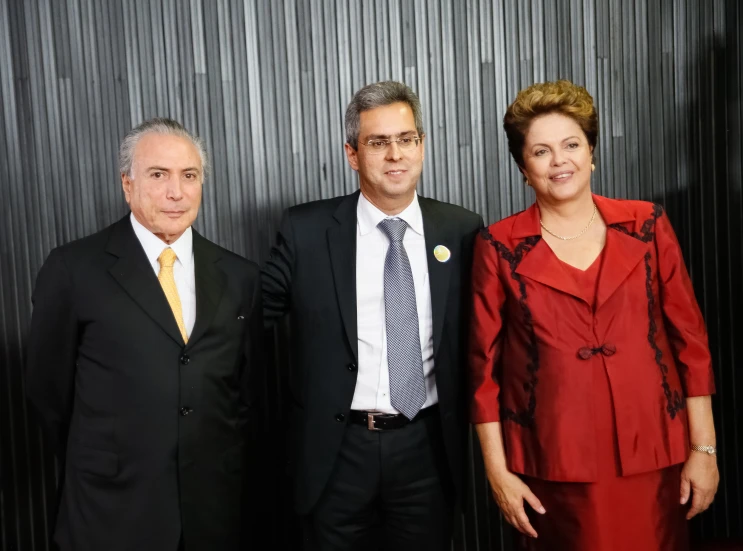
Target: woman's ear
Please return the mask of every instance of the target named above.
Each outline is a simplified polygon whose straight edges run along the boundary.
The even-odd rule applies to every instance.
[[[521,173],[523,177],[524,181],[525,184],[530,186],[528,179],[525,172],[524,168],[520,166],[518,166],[519,170]]]

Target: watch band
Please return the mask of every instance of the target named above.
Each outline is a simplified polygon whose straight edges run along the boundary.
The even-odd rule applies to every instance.
[[[716,455],[717,451],[715,447],[714,446],[702,445],[691,445],[691,450],[708,454],[709,455]]]

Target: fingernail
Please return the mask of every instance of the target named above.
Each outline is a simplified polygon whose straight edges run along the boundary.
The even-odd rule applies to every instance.
[[[541,514],[542,514],[546,513],[546,511],[544,507],[540,507],[537,511]]]

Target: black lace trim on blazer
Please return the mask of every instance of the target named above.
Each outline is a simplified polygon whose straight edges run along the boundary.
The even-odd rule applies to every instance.
[[[648,316],[649,320],[648,341],[654,352],[655,359],[662,376],[662,386],[667,402],[666,410],[673,420],[678,411],[685,408],[685,403],[678,390],[672,391],[667,380],[668,367],[663,361],[663,355],[656,341],[656,337],[658,330],[653,313],[655,305],[655,299],[652,289],[652,271],[650,263],[651,255],[648,251],[644,257],[646,280],[646,293],[648,301]],[[630,232],[621,224],[613,224],[608,227],[636,238],[645,243],[649,242],[655,238],[654,230],[657,219],[663,214],[663,207],[654,203],[652,217],[644,222],[640,232]]]
[[[509,264],[512,278],[518,283],[520,295],[519,302],[523,315],[524,322],[529,330],[530,340],[528,355],[530,360],[527,369],[530,375],[529,381],[524,384],[524,391],[529,394],[527,409],[517,412],[501,405],[501,419],[512,421],[525,427],[533,427],[536,404],[535,390],[538,382],[537,372],[539,368],[539,357],[537,341],[532,322],[532,314],[526,301],[527,297],[526,286],[520,275],[516,272],[517,268],[523,257],[540,240],[542,236],[531,236],[519,243],[512,252],[507,246],[493,238],[486,227],[480,230],[480,237],[489,242],[503,259]]]

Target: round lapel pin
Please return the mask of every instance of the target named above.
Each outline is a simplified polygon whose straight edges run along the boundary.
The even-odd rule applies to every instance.
[[[446,246],[442,245],[437,245],[433,251],[434,257],[440,262],[444,263],[448,261],[451,257],[451,252]]]

